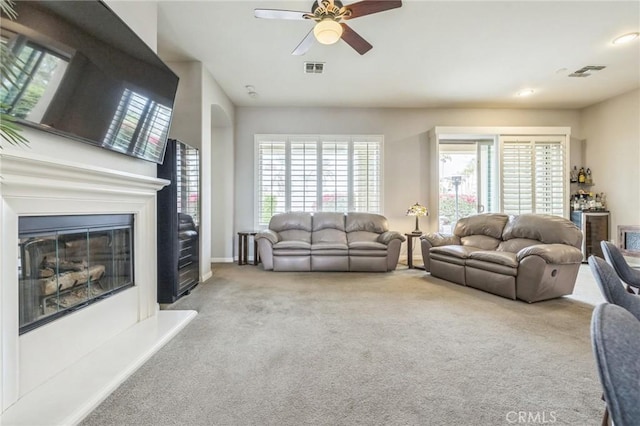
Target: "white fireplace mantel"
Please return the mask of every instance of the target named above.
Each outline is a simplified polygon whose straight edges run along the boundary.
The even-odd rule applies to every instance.
[[[0,389],[0,401],[2,409],[2,422],[15,421],[19,424],[20,413],[29,411],[28,407],[20,407],[22,402],[36,397],[40,389],[47,388],[46,392],[51,395],[51,384],[59,382],[71,365],[76,369],[88,355],[98,356],[101,348],[114,348],[113,343],[139,325],[148,330],[150,322],[158,323],[156,252],[156,192],[170,183],[163,179],[79,163],[69,160],[52,159],[27,150],[0,152],[0,267]],[[18,332],[18,220],[20,216],[47,215],[71,215],[76,214],[134,214],[134,254],[135,286],[20,336]],[[174,311],[161,321],[164,332],[157,341],[164,342],[190,321],[195,312],[178,315]],[[91,397],[94,405],[109,394],[105,391]],[[79,419],[79,413],[60,415],[65,419]],[[79,404],[83,410],[91,410],[91,405]],[[139,363],[141,358],[133,356],[131,362]],[[158,350],[159,344],[150,342],[150,346]],[[175,319],[176,324],[165,321],[170,317]],[[131,367],[121,366],[130,374]],[[118,385],[110,382],[106,387]],[[130,336],[122,341],[132,341]],[[78,381],[77,371],[73,380]],[[117,353],[109,355],[117,358]]]

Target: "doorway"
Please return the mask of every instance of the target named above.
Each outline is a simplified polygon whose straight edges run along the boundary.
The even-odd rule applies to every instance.
[[[496,178],[495,174],[496,166],[496,154],[495,143],[494,139],[472,140],[453,140],[441,139],[439,143],[439,192],[438,231],[444,233],[451,234],[458,219],[476,213],[497,211],[497,204],[494,195]]]

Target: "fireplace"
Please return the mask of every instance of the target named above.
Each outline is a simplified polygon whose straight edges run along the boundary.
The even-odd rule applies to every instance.
[[[71,142],[68,151],[63,150],[48,138],[39,139],[38,134],[32,133],[30,150],[6,147],[0,152],[0,197],[0,332],[2,339],[0,346],[0,399],[4,416],[10,407],[26,404],[36,395],[67,394],[65,385],[52,390],[48,385],[55,378],[79,371],[78,362],[124,333],[158,318],[156,248],[156,192],[170,182],[149,175],[155,172],[155,164],[146,165],[112,153],[81,155],[82,149]],[[120,355],[111,363],[103,363],[103,367],[116,366]],[[90,301],[81,291],[98,297]],[[66,297],[77,291],[76,300]],[[44,279],[53,277],[53,286]],[[104,377],[118,378],[117,373]],[[54,218],[57,224],[47,223]],[[100,166],[108,163],[111,168]],[[35,410],[45,413],[50,410]]]
[[[134,285],[132,255],[133,215],[85,215],[29,216],[19,218],[19,260],[18,264],[19,286],[19,333],[23,334],[72,312],[76,311]]]

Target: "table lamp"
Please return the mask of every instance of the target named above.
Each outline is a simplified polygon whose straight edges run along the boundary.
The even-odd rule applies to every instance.
[[[422,232],[419,228],[419,217],[428,216],[428,209],[424,206],[422,206],[417,202],[409,208],[406,213],[407,216],[415,216],[415,230],[412,232],[415,234],[422,234]]]

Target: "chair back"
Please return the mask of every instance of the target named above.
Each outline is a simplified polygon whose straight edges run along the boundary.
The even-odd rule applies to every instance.
[[[604,303],[596,307],[593,313],[591,324],[591,330],[592,346],[601,383],[603,387],[605,401],[613,423],[617,426],[628,426],[637,425],[640,418],[640,393],[637,388],[640,381],[640,363],[637,358],[640,353],[640,322],[626,310],[613,304]]]
[[[614,269],[601,258],[592,255],[588,259],[588,263],[603,296],[608,303],[614,304],[622,307],[631,313],[640,321],[640,297],[636,295],[627,292],[623,284],[617,275]]]
[[[619,249],[611,243],[607,241],[602,241],[600,243],[605,259],[614,269],[620,279],[629,285],[636,288],[640,288],[640,271],[632,269],[625,260]]]

